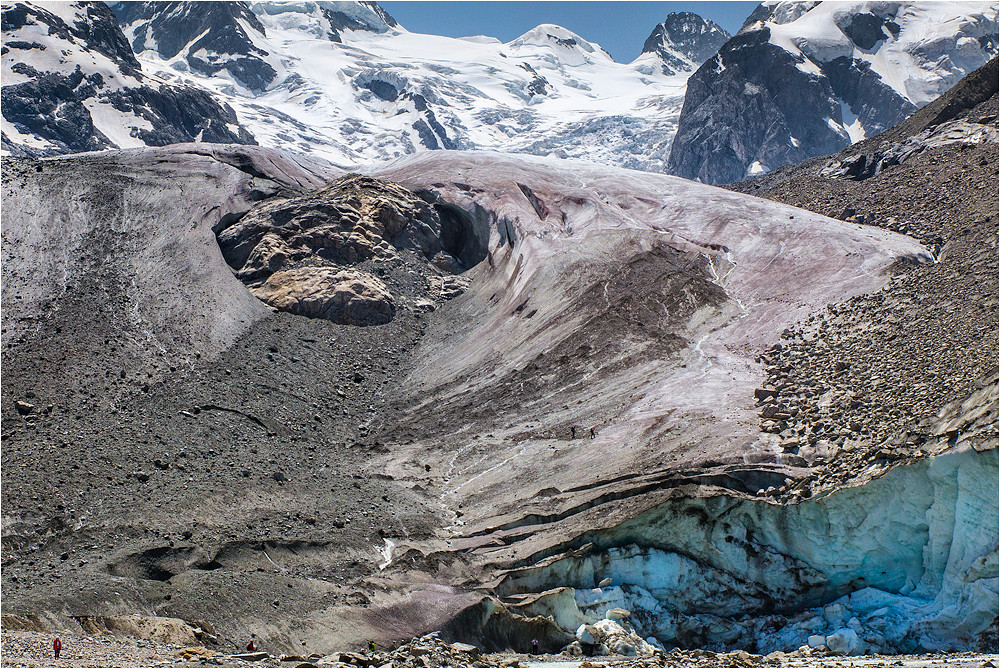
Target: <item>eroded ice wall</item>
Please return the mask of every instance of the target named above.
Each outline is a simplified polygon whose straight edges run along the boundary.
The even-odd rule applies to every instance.
[[[506,594],[548,592],[521,605],[525,613],[551,615],[564,630],[599,621],[614,607],[630,610],[636,630],[667,645],[756,648],[760,652],[795,649],[818,636],[826,638],[840,630],[852,629],[859,639],[854,651],[902,652],[946,648],[973,648],[995,638],[997,614],[998,476],[996,447],[980,452],[970,447],[960,447],[894,470],[864,486],[839,490],[824,497],[789,506],[732,497],[690,498],[670,501],[608,532],[588,537],[593,549],[543,566],[511,573],[500,589]]]

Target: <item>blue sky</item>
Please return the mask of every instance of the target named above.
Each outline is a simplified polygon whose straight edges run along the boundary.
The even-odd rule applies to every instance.
[[[669,12],[690,11],[712,20],[731,33],[735,32],[758,3],[738,1],[699,2],[591,1],[507,1],[499,2],[383,0],[379,3],[403,26],[410,31],[456,37],[481,34],[495,37],[506,43],[541,23],[553,23],[569,29],[590,41],[599,43],[617,62],[629,62],[639,55],[643,43],[655,25],[663,21]]]

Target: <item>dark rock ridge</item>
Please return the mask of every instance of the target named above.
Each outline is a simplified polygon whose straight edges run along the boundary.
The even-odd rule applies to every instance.
[[[398,184],[351,174],[314,193],[293,198],[272,200],[219,231],[218,238],[225,259],[254,294],[279,310],[356,325],[377,325],[391,321],[399,304],[410,310],[433,310],[438,303],[462,293],[466,282],[455,276],[485,259],[489,222],[483,219],[478,226],[468,215],[450,206],[431,204]]]
[[[797,67],[798,61],[785,50],[769,42],[769,32],[765,29],[739,34],[726,43],[715,58],[704,63],[689,80],[677,132],[667,164],[667,173],[714,184],[740,180],[755,161],[763,165],[781,165],[796,162],[806,157],[807,149],[821,154],[834,152],[850,142],[845,135],[830,127],[825,118],[839,118],[840,109],[829,81],[804,75]],[[794,146],[793,135],[800,145]]]
[[[671,75],[685,71],[692,71],[698,66],[716,54],[718,50],[731,36],[722,28],[712,21],[690,12],[669,13],[664,21],[656,26],[643,45],[642,53],[656,53],[663,62],[662,67],[664,74]]]
[[[103,54],[116,63],[123,72],[134,74],[139,70],[140,66],[122,33],[108,5],[102,2],[83,2],[77,4],[83,12],[71,26],[54,13],[31,3],[16,3],[4,9],[2,13],[2,29],[5,35],[4,46],[14,48],[32,48],[21,42],[10,43],[6,38],[8,34],[29,25],[42,24],[46,25],[49,37],[70,42],[82,42],[86,49]],[[44,47],[34,42],[34,49]]]
[[[890,86],[874,71],[865,56],[897,46],[909,34],[896,21],[906,22],[904,12],[892,4],[870,12],[844,5],[849,11],[820,13],[819,3],[773,3],[760,6],[748,19],[743,28],[690,78],[666,172],[712,184],[731,182],[842,149],[852,143],[852,133],[870,137],[896,125],[928,101],[924,93],[905,93]],[[996,54],[997,31],[995,18],[984,16],[956,22],[954,41],[940,40],[938,46],[905,45],[907,56],[918,59],[920,68],[939,73],[939,82],[954,82]],[[775,39],[773,32],[796,20],[822,30],[824,37],[791,39],[792,47],[779,46],[789,33]],[[978,38],[979,47],[958,52],[954,44]]]
[[[207,75],[213,75],[224,69],[249,89],[255,91],[264,90],[274,79],[277,72],[263,57],[269,54],[254,45],[240,20],[262,36],[266,35],[265,29],[246,2],[173,2],[120,2],[113,7],[117,19],[132,35],[131,46],[136,53],[153,47],[163,59],[172,59],[183,51],[185,60],[192,70]],[[203,57],[196,54],[203,51],[208,55]]]
[[[70,25],[57,15],[31,3],[17,3],[3,11],[3,33],[10,52],[18,54],[9,71],[28,80],[2,87],[2,115],[22,134],[34,138],[26,142],[3,135],[3,147],[15,155],[48,155],[115,148],[122,132],[139,142],[151,146],[194,141],[255,144],[252,134],[239,127],[235,113],[228,105],[220,105],[207,91],[193,87],[165,85],[143,75],[133,53],[108,6],[101,2],[83,2],[73,5],[79,18]],[[34,53],[49,50],[64,52],[67,64],[55,71],[39,70],[32,65]],[[47,26],[44,43],[10,40],[22,30],[39,25]],[[100,127],[87,105],[100,104],[104,116],[120,119]],[[91,65],[87,54],[110,61],[117,71],[111,74],[99,65]]]
[[[824,176],[862,180],[874,176],[887,167],[902,163],[929,149],[952,144],[971,144],[997,141],[997,120],[998,62],[996,58],[967,77],[958,85],[927,108],[930,112],[921,114],[899,128],[881,135],[875,140],[861,143],[845,155],[833,157],[820,173]]]

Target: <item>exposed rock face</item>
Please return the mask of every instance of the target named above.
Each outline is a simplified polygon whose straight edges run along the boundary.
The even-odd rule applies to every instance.
[[[236,80],[252,91],[263,91],[274,79],[278,73],[265,58],[269,54],[255,45],[246,30],[255,31],[262,36],[266,35],[264,27],[245,2],[119,2],[112,8],[120,24],[130,31],[132,49],[137,53],[153,48],[161,59],[170,60],[180,55],[193,71],[210,76],[224,69]]]
[[[669,76],[681,71],[692,71],[715,55],[718,50],[731,36],[723,29],[713,22],[690,12],[669,13],[664,22],[656,26],[643,45],[642,53],[656,53],[662,61],[663,72]]]
[[[836,157],[823,168],[820,175],[827,177],[863,180],[874,176],[887,167],[900,164],[928,150],[953,144],[966,145],[985,143],[997,143],[997,120],[998,62],[996,58],[970,75],[933,105],[935,112],[921,115],[921,119],[911,126],[913,130],[905,134],[897,130],[890,133],[872,151],[872,142],[865,142],[866,152],[859,151]]]
[[[729,183],[814,156],[831,153],[890,128],[996,55],[998,29],[996,8],[986,3],[917,4],[776,2],[762,4],[747,21],[742,29],[691,77],[666,172],[708,183]]]
[[[862,180],[873,176],[886,167],[902,163],[929,149],[954,144],[966,145],[982,143],[997,143],[997,130],[995,126],[984,123],[970,123],[962,121],[953,121],[936,126],[897,144],[883,147],[873,155],[857,154],[834,161],[823,170],[823,176],[846,178]]]
[[[849,143],[845,134],[827,123],[826,119],[836,117],[840,109],[827,79],[809,77],[799,70],[795,58],[782,48],[770,43],[768,29],[737,34],[721,49],[716,58],[707,62],[689,80],[677,136],[672,147],[666,172],[708,183],[726,183],[744,178],[753,164],[775,166],[796,162],[808,156],[834,152]]]
[[[434,205],[396,184],[351,174],[313,194],[268,202],[218,233],[219,244],[228,262],[261,299],[282,310],[346,323],[373,325],[390,321],[395,312],[395,301],[384,282],[367,272],[376,272],[385,277],[406,307],[422,309],[460,294],[466,285],[441,273],[461,273],[485,258],[489,222],[484,220],[477,226],[470,216],[445,205]],[[343,274],[335,270],[348,266],[362,268]]]
[[[251,290],[258,298],[280,310],[313,318],[323,318],[334,322],[355,325],[381,325],[389,322],[395,314],[395,306],[391,295],[383,283],[371,275],[354,271],[339,271],[329,268],[301,268],[275,272],[264,283]]]
[[[21,1],[3,9],[4,57],[4,85],[2,90],[3,148],[15,155],[45,155],[147,145],[154,146],[194,141],[255,144],[252,134],[239,127],[233,108],[217,103],[209,92],[195,87],[169,85],[141,73],[140,66],[108,6],[102,2],[82,2],[67,4],[58,12],[31,3]]]

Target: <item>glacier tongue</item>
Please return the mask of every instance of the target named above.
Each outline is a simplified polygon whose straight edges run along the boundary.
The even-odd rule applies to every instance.
[[[632,611],[631,620],[640,636],[651,635],[664,644],[716,648],[755,648],[757,652],[792,651],[820,635],[829,649],[844,643],[852,652],[902,652],[973,649],[995,634],[998,590],[997,565],[997,450],[956,449],[898,469],[864,486],[845,489],[789,507],[727,496],[672,500],[608,532],[589,538],[594,544],[588,553],[509,573],[500,590],[504,594],[543,592],[523,607],[526,614],[550,615],[565,630],[602,620],[613,607]],[[845,629],[857,635],[857,644],[847,644]]]

